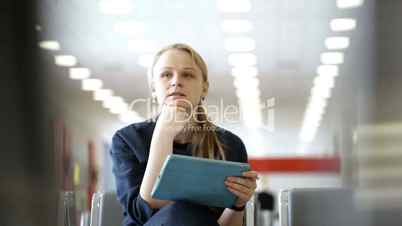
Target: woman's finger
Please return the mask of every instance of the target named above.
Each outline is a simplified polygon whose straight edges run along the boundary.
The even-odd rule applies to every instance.
[[[247,171],[242,174],[243,177],[252,178],[259,179],[258,175],[256,171]]]
[[[255,179],[246,178],[238,177],[229,177],[228,176],[227,181],[234,183],[250,188],[254,188],[256,187],[256,183]]]
[[[252,196],[250,195],[254,194],[255,190],[255,186],[251,187],[246,187],[242,185],[234,183],[228,182],[225,183],[228,188],[231,188],[236,190],[248,196]]]
[[[241,184],[234,183],[232,182],[226,181],[225,183],[228,187],[233,188],[244,193],[248,193],[250,189],[250,188],[247,187]]]
[[[250,196],[246,193],[243,192],[230,187],[228,187],[228,190],[235,194],[237,197],[245,202],[247,202],[250,198],[252,196]]]

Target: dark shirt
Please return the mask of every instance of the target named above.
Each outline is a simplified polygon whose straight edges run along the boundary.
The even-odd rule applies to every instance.
[[[115,178],[118,198],[123,207],[124,213],[124,219],[123,224],[126,226],[135,226],[145,224],[159,209],[152,209],[147,202],[143,200],[139,194],[140,188],[145,171],[149,155],[151,141],[154,128],[156,123],[150,119],[146,121],[132,124],[117,131],[112,138],[112,144],[110,152],[113,163],[113,171]],[[227,161],[233,161],[246,163],[248,159],[245,147],[241,139],[234,134],[218,126],[216,130],[218,138],[226,147],[225,152]],[[192,144],[181,144],[173,142],[173,154],[191,155]],[[214,210],[219,217],[222,213],[224,208],[218,208]]]

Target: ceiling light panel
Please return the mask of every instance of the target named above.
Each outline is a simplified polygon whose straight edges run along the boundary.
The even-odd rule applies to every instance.
[[[354,8],[362,6],[364,2],[364,0],[337,0],[336,4],[338,8],[344,9],[349,8]]]
[[[102,105],[103,105],[104,108],[110,109],[114,106],[119,105],[121,103],[125,103],[123,98],[118,96],[110,96],[108,97],[104,100]]]
[[[43,49],[55,51],[60,50],[60,46],[59,42],[51,40],[46,40],[48,41],[42,41],[38,43],[39,47]]]
[[[82,90],[87,91],[94,91],[102,88],[103,82],[99,79],[86,79],[82,80]]]
[[[226,13],[245,13],[250,11],[251,9],[251,4],[249,0],[217,0],[216,3],[217,3],[217,7],[221,12]]]
[[[350,39],[347,37],[330,37],[325,39],[325,45],[328,49],[332,50],[336,50],[345,49],[349,47],[350,43]]]
[[[352,30],[356,28],[356,20],[351,18],[338,18],[336,19],[332,19],[330,23],[331,30],[334,31],[338,32],[343,31],[348,31]]]
[[[258,75],[258,69],[255,67],[234,67],[231,72],[233,77],[254,77]]]
[[[336,65],[319,65],[317,69],[317,73],[318,75],[327,76],[338,76],[339,72],[338,66]]]
[[[69,67],[74,66],[77,64],[77,58],[71,55],[58,55],[56,56],[55,57],[55,64],[59,66]]]
[[[324,64],[329,64],[327,65],[336,64],[342,64],[344,61],[344,54],[341,52],[325,52],[320,55],[321,63]]]
[[[232,66],[244,66],[242,67],[249,66],[253,66],[257,64],[257,58],[255,54],[249,53],[233,53],[228,55],[228,63]]]
[[[222,30],[227,33],[244,33],[249,32],[253,30],[253,25],[249,20],[233,19],[227,19],[222,21]]]
[[[143,36],[145,31],[145,27],[144,23],[137,21],[119,21],[121,22],[117,22],[114,26],[114,30],[115,32],[131,36]]]
[[[231,38],[226,38],[224,42],[225,49],[230,52],[247,52],[255,50],[256,45],[254,39],[247,37],[235,37]]]
[[[88,68],[78,67],[76,68],[70,68],[69,71],[69,77],[74,80],[80,80],[89,78],[91,74],[90,70]]]
[[[104,14],[109,15],[125,15],[131,13],[134,7],[133,5],[133,1],[131,0],[101,0],[98,2],[99,6],[99,11]]]
[[[113,96],[113,91],[109,89],[98,89],[100,90],[95,90],[93,96],[94,100],[99,101],[103,101],[112,96]]]

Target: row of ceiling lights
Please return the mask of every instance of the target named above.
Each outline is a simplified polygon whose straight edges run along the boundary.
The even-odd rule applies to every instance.
[[[234,78],[234,84],[239,102],[244,124],[249,127],[262,127],[262,119],[260,95],[258,74],[257,61],[257,57],[253,52],[256,48],[255,40],[249,36],[245,35],[254,29],[253,23],[248,20],[242,19],[224,19],[222,23],[222,29],[224,33],[228,35],[224,41],[224,47],[227,52],[229,52],[227,60],[229,65],[232,67],[231,74]],[[243,14],[249,12],[251,9],[251,4],[249,0],[217,0],[217,8],[226,16],[232,13]]]
[[[314,80],[309,101],[307,105],[301,130],[299,135],[300,139],[303,143],[311,143],[315,138],[318,129],[324,116],[326,107],[331,96],[331,92],[335,84],[335,79],[339,72],[338,65],[344,63],[344,55],[342,51],[346,50],[350,44],[350,38],[340,33],[353,30],[356,28],[356,20],[353,18],[337,18],[330,21],[330,27],[332,31],[342,35],[338,35],[326,38],[324,43],[326,48],[331,51],[321,53],[320,58],[321,64],[316,70],[317,75]],[[361,6],[364,2],[364,0],[337,0],[336,4],[339,9],[349,9]]]
[[[91,71],[89,68],[81,67],[77,67],[78,60],[75,56],[69,55],[55,55],[54,58],[56,65],[64,67],[69,67],[69,77],[73,80],[80,80],[82,90],[87,91],[93,92],[93,97],[95,101],[101,101],[104,108],[108,109],[111,113],[119,115],[119,119],[124,122],[130,122],[137,121],[142,119],[136,112],[132,111],[128,111],[128,105],[122,97],[114,95],[113,89],[103,89],[103,83],[101,79],[91,78]],[[61,48],[60,43],[54,40],[47,40],[39,42],[39,46],[44,49],[54,51],[59,51]]]
[[[249,20],[233,19],[225,19],[222,24],[222,30],[228,34],[235,34],[236,36],[226,38],[224,44],[227,51],[231,52],[228,57],[228,62],[232,67],[231,73],[235,78],[234,84],[236,88],[243,115],[243,119],[246,125],[257,127],[262,125],[260,94],[258,86],[259,82],[257,78],[258,70],[256,66],[257,62],[257,57],[252,52],[255,48],[255,40],[249,37],[241,36],[241,34],[249,32],[253,30],[253,25]],[[151,40],[145,40],[136,38],[128,41],[128,49],[137,51],[141,54],[138,59],[138,64],[148,69],[152,61],[154,53],[157,48],[155,43]],[[132,2],[124,0],[102,0],[99,5],[100,10],[105,14],[112,15],[116,15],[129,14],[133,8]],[[217,8],[223,13],[248,13],[251,9],[251,5],[249,0],[217,0]],[[117,22],[114,28],[115,31],[130,37],[135,36],[141,36],[145,31],[145,27],[143,23],[136,21]]]
[[[231,53],[228,57],[228,63],[233,67],[231,72],[235,79],[234,83],[242,110],[245,124],[258,127],[262,125],[259,85],[258,75],[257,62],[257,57],[252,52],[255,48],[255,40],[249,37],[241,36],[229,37],[225,39],[225,49]],[[134,112],[127,112],[127,105],[121,97],[113,96],[113,91],[109,89],[102,89],[102,80],[90,78],[90,70],[86,68],[76,68],[77,60],[74,56],[66,55],[55,56],[55,62],[57,65],[70,67],[70,78],[82,80],[82,89],[88,91],[94,91],[94,100],[103,101],[103,107],[110,109],[110,113],[120,114],[120,118],[124,121],[129,121],[139,116]],[[315,86],[312,90],[312,96],[306,114],[300,138],[304,141],[312,140],[316,132],[307,125],[311,125],[317,129],[326,105],[326,100],[330,95],[322,95],[327,98],[324,100],[315,97],[321,93],[330,93],[331,86],[334,74],[331,79],[316,79]],[[103,0],[99,2],[99,10],[105,14],[114,15],[129,14],[133,8],[132,1],[128,0]],[[140,56],[138,62],[141,66],[148,67],[152,61],[153,52],[156,48],[155,43],[149,40],[132,40],[128,42],[129,49],[133,49],[143,52],[149,52]],[[338,64],[343,63],[343,52],[329,52],[321,54],[321,60],[323,65],[319,67],[317,71],[319,76],[324,77],[326,73],[337,74],[337,67],[330,64]],[[251,3],[247,0],[217,0],[217,8],[224,13],[245,13],[251,11]],[[231,19],[225,19],[222,24],[222,28],[225,33],[232,34],[240,34],[249,32],[253,29],[253,25],[249,20]],[[120,22],[115,24],[114,31],[131,35],[137,35],[144,32],[145,26],[139,22]],[[355,19],[345,18],[331,20],[330,26],[333,31],[338,31],[353,30],[356,26]],[[349,37],[331,37],[326,39],[325,44],[328,49],[332,50],[344,49],[349,46]],[[362,4],[364,0],[338,0],[336,5],[340,8],[349,8],[358,6]],[[60,49],[60,44],[55,41],[43,41],[39,45],[43,48],[56,51]],[[308,110],[311,109],[317,109],[313,106],[321,106],[320,110]],[[314,121],[310,115],[319,115]],[[328,85],[318,85],[324,83]]]
[[[55,55],[55,64],[59,66],[70,67],[69,72],[70,78],[74,80],[81,80],[82,91],[92,91],[94,100],[97,101],[102,101],[102,106],[107,109],[113,114],[117,114],[122,122],[127,123],[138,121],[143,119],[138,113],[128,108],[128,105],[122,97],[115,95],[113,90],[109,89],[104,89],[102,80],[93,78],[91,78],[91,73],[90,69],[82,67],[76,67],[78,60],[73,55]],[[144,40],[137,39],[128,41],[128,49],[146,53],[139,57],[138,64],[144,67],[148,67],[152,61],[153,57],[153,52],[156,48],[155,43],[150,40]],[[120,15],[129,14],[133,8],[133,2],[129,0],[103,0],[99,2],[99,11],[107,15]],[[129,37],[140,36],[145,32],[145,27],[143,23],[135,21],[120,21],[114,25],[113,30],[118,33],[126,35]],[[47,40],[39,43],[40,47],[48,50],[57,51],[61,49],[60,45],[57,41],[51,40]]]

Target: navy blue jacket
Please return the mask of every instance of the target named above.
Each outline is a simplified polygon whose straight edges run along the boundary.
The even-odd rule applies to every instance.
[[[132,124],[117,131],[112,138],[112,144],[110,152],[113,163],[113,171],[115,178],[118,198],[123,207],[124,213],[124,220],[123,224],[126,226],[135,226],[144,224],[159,210],[150,208],[147,202],[143,200],[139,194],[140,188],[145,171],[149,155],[150,147],[152,136],[156,122],[150,120]],[[242,141],[239,137],[225,129],[217,127],[216,132],[219,139],[226,147],[226,160],[247,163],[248,159],[245,147]],[[191,155],[191,144],[181,144],[173,142],[173,154]],[[224,209],[220,208],[218,212],[220,216]]]

